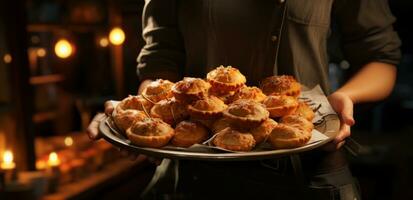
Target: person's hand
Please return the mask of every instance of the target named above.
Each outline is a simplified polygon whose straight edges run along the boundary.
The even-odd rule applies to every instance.
[[[104,105],[105,109],[105,113],[101,113],[96,114],[94,118],[93,118],[86,131],[88,135],[91,140],[97,140],[101,138],[101,135],[98,129],[99,124],[105,117],[105,114],[108,115],[109,117],[112,113],[114,109],[114,107],[112,101],[106,101]]]
[[[350,136],[351,132],[351,126],[355,124],[355,121],[353,117],[353,102],[349,96],[344,93],[339,92],[335,92],[329,96],[328,97],[329,102],[334,110],[336,111],[340,118],[341,123],[339,132],[332,142],[329,143],[324,146],[324,150],[330,151],[334,151],[342,147],[345,143],[345,139]]]

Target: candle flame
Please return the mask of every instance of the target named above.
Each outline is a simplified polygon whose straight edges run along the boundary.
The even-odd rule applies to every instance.
[[[8,150],[4,152],[3,157],[3,162],[6,163],[13,163],[14,158],[12,152]]]
[[[53,152],[49,154],[48,165],[51,166],[58,166],[60,164],[60,160],[56,152]]]

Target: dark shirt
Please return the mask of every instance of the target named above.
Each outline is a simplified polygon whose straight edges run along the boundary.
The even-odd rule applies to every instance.
[[[180,79],[184,76],[204,77],[208,71],[220,65],[231,65],[238,68],[246,76],[250,84],[257,85],[262,78],[276,74],[288,74],[293,75],[302,83],[310,87],[320,84],[325,92],[329,93],[328,74],[328,54],[327,43],[332,31],[338,31],[341,39],[340,46],[346,60],[356,69],[369,62],[376,61],[397,65],[401,56],[399,48],[401,43],[392,26],[395,20],[390,11],[386,0],[287,0],[283,3],[273,0],[176,0],[146,0],[143,16],[143,37],[146,42],[138,58],[138,73],[141,79],[152,78],[165,78],[175,81]],[[331,29],[333,23],[337,29]]]

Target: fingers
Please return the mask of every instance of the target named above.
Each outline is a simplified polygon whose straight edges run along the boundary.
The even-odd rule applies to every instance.
[[[323,147],[323,150],[330,151],[335,151],[341,148],[345,143],[345,139],[351,135],[351,127],[343,122],[341,125],[338,135],[334,138],[334,140],[327,144]]]
[[[349,100],[344,100],[343,104],[343,108],[341,112],[341,117],[345,124],[351,126],[355,124],[355,121],[353,117],[353,103],[348,99]]]
[[[88,135],[91,140],[96,140],[100,139],[101,136],[98,129],[99,123],[104,119],[105,115],[106,114],[100,113],[94,116],[96,117],[93,118],[86,131]]]
[[[111,116],[114,109],[113,101],[106,101],[104,105],[105,109],[105,114],[109,116],[110,114]]]

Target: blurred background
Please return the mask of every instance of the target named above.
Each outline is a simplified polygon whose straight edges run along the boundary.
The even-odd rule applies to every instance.
[[[132,162],[121,158],[116,149],[104,141],[91,143],[84,132],[92,117],[103,109],[103,103],[110,99],[120,99],[129,94],[136,94],[139,83],[136,74],[136,58],[144,43],[141,36],[141,17],[144,0],[27,0],[25,1],[4,1],[0,7],[0,160],[1,164],[0,183],[0,197],[28,199],[111,199],[115,197],[122,199],[136,197],[144,187],[154,171],[154,166],[141,159]],[[371,104],[357,105],[355,114],[356,124],[352,130],[353,138],[363,145],[360,155],[356,157],[349,156],[354,175],[358,178],[364,199],[413,199],[413,192],[410,188],[413,177],[413,135],[413,56],[412,35],[409,30],[413,2],[405,0],[390,0],[391,9],[397,18],[395,26],[402,40],[403,59],[399,66],[397,84],[391,96],[384,101]],[[345,81],[348,74],[349,64],[344,60],[336,60],[330,64],[332,87],[338,87]]]

